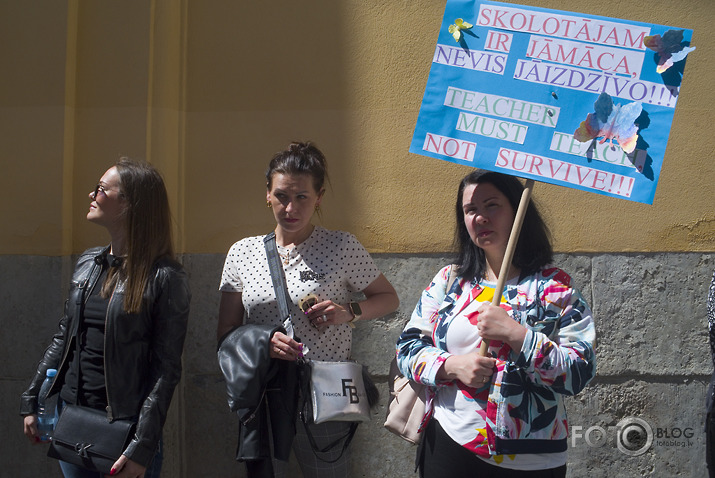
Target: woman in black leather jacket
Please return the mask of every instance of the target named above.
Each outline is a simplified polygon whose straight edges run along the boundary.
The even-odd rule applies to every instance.
[[[137,419],[136,431],[129,444],[112,468],[112,475],[122,478],[159,476],[161,465],[160,454],[153,460],[160,445],[162,430],[173,393],[181,374],[181,360],[189,310],[190,294],[187,277],[181,265],[173,259],[170,212],[165,186],[158,172],[149,164],[123,159],[105,173],[90,196],[92,201],[86,219],[106,228],[111,238],[110,246],[90,249],[80,256],[73,274],[69,295],[58,331],[46,350],[29,387],[22,395],[21,413],[24,417],[24,433],[35,443],[39,442],[37,427],[37,397],[47,369],[56,368],[58,372],[49,394],[59,393],[59,411],[66,404],[77,404],[105,411],[109,420],[124,418]],[[98,477],[101,475],[64,462],[59,462],[66,478]]]

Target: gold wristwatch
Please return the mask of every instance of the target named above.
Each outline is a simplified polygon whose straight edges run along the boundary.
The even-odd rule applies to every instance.
[[[354,322],[355,322],[361,318],[362,312],[361,308],[358,302],[354,302],[350,301],[348,305],[350,311],[353,316],[353,318],[348,322],[348,326],[349,325],[353,328],[355,327]]]

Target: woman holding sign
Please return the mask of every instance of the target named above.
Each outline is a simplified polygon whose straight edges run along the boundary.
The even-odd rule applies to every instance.
[[[567,425],[564,397],[580,392],[595,374],[595,331],[590,309],[565,272],[551,265],[552,249],[547,228],[534,203],[529,204],[511,265],[506,271],[500,270],[523,187],[518,179],[500,173],[477,170],[465,177],[459,185],[456,206],[456,244],[458,251],[456,265],[442,268],[425,291],[397,343],[397,356],[400,369],[410,379],[428,386],[426,426],[418,453],[418,463],[421,477],[526,476],[566,476]],[[508,274],[499,307],[491,304],[499,274]],[[483,340],[489,341],[488,356],[480,356],[479,349]]]

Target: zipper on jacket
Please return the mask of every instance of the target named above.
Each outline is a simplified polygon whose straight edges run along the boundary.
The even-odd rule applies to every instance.
[[[106,412],[107,410],[107,417],[111,423],[114,419],[113,412],[109,396],[109,389],[107,381],[107,377],[108,373],[107,368],[107,362],[106,358],[107,354],[107,337],[108,329],[108,320],[110,308],[113,300],[117,284],[115,286],[110,297],[105,314],[105,321],[104,344],[103,358],[104,366],[104,374],[105,392],[107,403]]]
[[[83,313],[84,305],[88,299],[89,295],[86,293],[86,289],[91,280],[98,265],[95,256],[87,278],[77,283],[78,285],[79,292],[75,301],[77,315],[72,322],[76,323],[77,328],[79,328],[79,321]],[[69,344],[65,349],[64,353],[57,368],[58,372],[64,367],[69,353]],[[56,382],[60,376],[59,372],[55,377],[51,386],[50,390],[54,389]],[[72,337],[70,337],[70,343],[73,339],[78,340],[76,330]],[[70,321],[68,317],[68,329],[70,325]],[[65,332],[72,332],[70,329]],[[68,340],[66,336],[64,340]],[[56,393],[60,393],[59,389]],[[92,290],[95,289],[93,285]]]
[[[91,284],[91,288],[89,290],[85,290],[88,284],[92,279],[92,276],[96,269],[99,266],[95,263],[90,271],[89,277],[83,281],[82,288],[83,292],[81,295],[83,304],[82,306],[86,305],[87,302],[97,284],[98,280],[101,275],[101,267],[99,267],[99,273]],[[82,314],[83,314],[83,309],[81,310]]]
[[[264,386],[261,396],[260,400],[258,401],[258,405],[254,408],[248,416],[241,420],[240,420],[244,426],[245,426],[252,421],[255,417],[265,397],[266,392],[268,388]]]
[[[77,342],[75,346],[78,353],[79,339],[78,333],[82,317],[84,313],[84,307],[89,299],[97,284],[98,280],[101,275],[101,267],[96,260],[97,258],[95,257],[87,278],[78,283],[80,291],[76,302],[77,308],[75,320],[77,325],[77,330],[75,331],[74,338]],[[61,359],[60,367],[63,367],[70,349],[66,349],[66,355]],[[105,330],[104,347],[106,351],[106,314],[105,317]],[[108,405],[108,414],[111,422],[111,410]],[[106,389],[106,369],[105,371],[105,391]],[[79,388],[76,399],[79,400]],[[99,267],[99,274],[94,275]],[[91,284],[89,290],[86,288]],[[55,379],[57,381],[58,374]],[[111,304],[111,296],[110,301]]]
[[[75,302],[75,303],[78,307],[82,305],[83,300],[84,296],[84,292],[88,284],[89,280],[87,277],[86,279],[85,279],[78,283],[78,288],[80,291]],[[90,276],[91,278],[91,274],[93,269],[91,269],[90,272]]]

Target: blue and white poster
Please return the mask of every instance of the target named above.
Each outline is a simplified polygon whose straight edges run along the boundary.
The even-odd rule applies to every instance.
[[[411,146],[410,152],[457,163],[629,200],[652,204],[677,103],[687,55],[696,48],[690,47],[692,30],[583,14],[481,0],[448,0]]]

